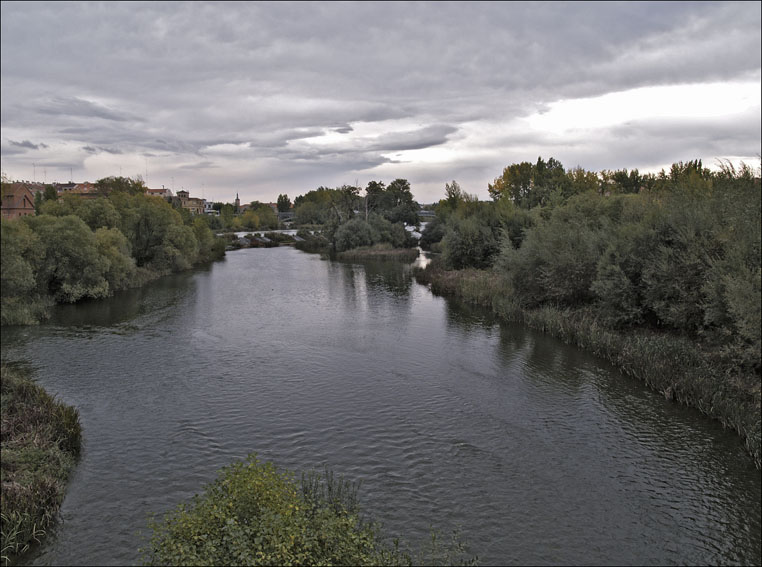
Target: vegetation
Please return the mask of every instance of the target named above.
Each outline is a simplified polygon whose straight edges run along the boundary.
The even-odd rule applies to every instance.
[[[0,367],[1,413],[1,428],[0,477],[2,489],[2,561],[7,564],[20,554],[25,552],[33,542],[38,542],[55,516],[63,499],[67,479],[79,456],[81,445],[81,429],[77,410],[56,401],[29,378],[23,370],[4,365]]]
[[[338,260],[349,261],[355,261],[367,259],[382,260],[391,260],[408,262],[412,262],[418,257],[419,253],[417,248],[393,248],[388,242],[371,246],[356,248],[339,253],[335,256]]]
[[[2,219],[0,256],[2,285],[0,295],[2,324],[32,324],[47,316],[50,306],[57,302],[74,302],[87,298],[101,298],[109,296],[115,291],[138,285],[161,276],[220,258],[224,253],[224,242],[216,239],[210,230],[206,217],[184,216],[162,198],[147,196],[141,192],[142,184],[121,178],[105,178],[96,184],[104,195],[95,199],[85,199],[71,195],[47,199],[39,205],[41,214],[13,220]]]
[[[759,175],[745,165],[738,170],[726,164],[717,173],[704,168],[700,161],[674,164],[669,172],[644,177],[633,171],[590,173],[578,168],[561,174],[560,162],[539,160],[537,165],[528,163],[510,165],[489,188],[494,201],[480,204],[451,185],[446,186],[447,197],[437,206],[437,220],[428,225],[421,240],[431,248],[439,235],[441,259],[420,276],[431,283],[433,290],[457,295],[487,305],[508,318],[519,320],[597,352],[671,397],[698,408],[740,432],[759,466],[760,458],[760,359],[762,319],[760,269],[761,214],[762,206]]]
[[[365,520],[360,514],[357,497],[357,486],[328,472],[324,475],[313,473],[303,475],[299,484],[291,472],[278,470],[272,463],[259,461],[253,454],[246,461],[235,463],[222,469],[216,481],[207,486],[203,495],[196,495],[189,505],[182,504],[160,521],[151,522],[152,535],[147,549],[142,550],[147,565],[413,565],[413,556],[400,549],[399,543],[385,544],[377,523]],[[439,547],[434,539],[431,553],[420,563],[453,565],[456,560],[465,564],[464,547],[456,541],[454,545]]]
[[[296,198],[294,202],[295,220],[299,226],[315,227],[326,242],[321,242],[311,235],[307,237],[308,242],[296,244],[299,249],[324,252],[333,255],[355,249],[367,249],[381,245],[387,245],[394,248],[410,248],[416,246],[416,241],[405,228],[405,225],[417,226],[419,222],[418,213],[419,206],[413,199],[409,182],[403,179],[395,179],[387,188],[383,182],[372,181],[367,185],[364,196],[360,196],[360,188],[346,185],[335,189],[320,187]]]

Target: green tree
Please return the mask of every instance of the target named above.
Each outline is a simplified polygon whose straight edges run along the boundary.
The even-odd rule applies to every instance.
[[[130,247],[126,237],[116,228],[108,228],[104,226],[95,230],[96,247],[99,253],[106,261],[106,267],[104,276],[108,283],[110,292],[127,288],[132,283],[136,270],[136,264],[130,253]]]
[[[100,298],[108,296],[110,291],[105,275],[109,267],[106,259],[99,253],[95,235],[79,217],[72,215],[57,217],[43,215],[24,217],[24,220],[37,235],[44,248],[38,281],[40,287],[58,302],[75,302],[85,297]]]
[[[133,195],[144,194],[146,189],[146,185],[140,177],[134,178],[128,178],[120,176],[111,176],[99,179],[95,182],[95,186],[101,195],[107,196],[114,192],[123,192]]]
[[[279,194],[277,200],[277,208],[279,212],[288,212],[291,210],[292,204],[290,200],[286,194]]]
[[[418,203],[414,201],[409,182],[405,179],[395,179],[387,187],[383,201],[382,212],[383,216],[393,223],[401,222],[411,225],[419,225],[418,213],[419,207]]]
[[[93,230],[103,227],[108,228],[116,228],[120,225],[121,219],[118,211],[111,201],[102,197],[92,200],[88,200],[82,201],[78,208],[76,209],[75,214],[84,220],[87,225]]]
[[[44,254],[44,248],[38,236],[22,220],[8,220],[3,218],[0,222],[0,319],[1,325],[31,324],[44,317],[51,302],[47,300],[47,296],[40,293],[37,281],[41,260]]]

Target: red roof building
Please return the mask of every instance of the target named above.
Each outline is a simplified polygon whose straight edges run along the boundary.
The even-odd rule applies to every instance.
[[[1,208],[2,218],[12,219],[35,214],[34,203],[34,193],[28,184],[16,182],[2,185],[2,199]]]

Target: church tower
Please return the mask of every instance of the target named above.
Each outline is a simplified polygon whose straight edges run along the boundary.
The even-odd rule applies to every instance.
[[[240,210],[240,201],[238,193],[236,193],[235,206],[235,211],[237,214]]]

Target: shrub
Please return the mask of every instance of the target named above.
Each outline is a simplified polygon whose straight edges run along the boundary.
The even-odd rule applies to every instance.
[[[194,496],[190,505],[182,504],[160,521],[151,522],[152,533],[148,549],[141,550],[148,565],[411,565],[413,559],[396,545],[382,543],[379,525],[361,518],[357,503],[357,485],[334,477],[331,473],[303,475],[299,484],[291,472],[278,470],[272,463],[259,461],[255,455],[222,469],[216,481],[206,487],[204,494]],[[442,556],[448,565],[457,559],[452,552]],[[457,543],[453,549],[462,553],[463,546]]]
[[[372,244],[373,240],[370,225],[362,219],[354,218],[339,226],[335,234],[335,243],[336,251],[340,252],[363,246],[368,246]]]

